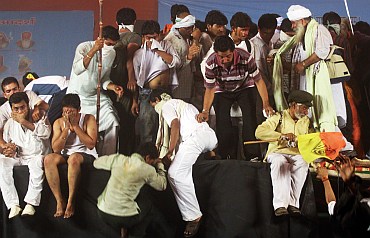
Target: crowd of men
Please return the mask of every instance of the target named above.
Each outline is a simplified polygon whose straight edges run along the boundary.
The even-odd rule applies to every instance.
[[[25,92],[21,92],[17,79],[10,77],[3,79],[1,86],[7,100],[0,108],[0,188],[11,219],[18,215],[33,215],[40,202],[44,174],[57,202],[55,217],[71,218],[75,212],[75,196],[83,163],[93,163],[96,169],[111,170],[111,176],[105,189],[98,199],[98,209],[101,219],[116,229],[127,228],[131,237],[143,237],[150,218],[155,211],[147,200],[140,193],[140,189],[145,183],[160,191],[166,189],[167,183],[165,166],[168,170],[168,178],[183,219],[187,224],[183,235],[190,238],[197,233],[202,217],[192,178],[192,167],[201,153],[207,153],[206,158],[237,159],[240,151],[244,160],[261,161],[264,157],[271,166],[271,176],[273,187],[273,205],[276,216],[300,215],[299,200],[309,167],[303,159],[297,147],[297,136],[317,131],[342,132],[346,143],[343,158],[354,156],[370,158],[368,126],[360,122],[369,111],[370,93],[368,58],[370,39],[370,26],[363,22],[357,23],[353,35],[347,22],[334,12],[324,14],[321,25],[313,18],[310,10],[303,6],[293,4],[287,11],[287,18],[271,13],[262,15],[256,25],[245,12],[235,12],[230,21],[230,30],[227,29],[228,19],[218,10],[209,11],[203,22],[196,19],[185,5],[176,5],[171,8],[171,23],[162,30],[158,22],[151,20],[143,22],[140,35],[134,31],[136,12],[130,8],[121,8],[115,17],[118,29],[112,26],[103,27],[102,38],[81,43],[76,48],[68,88],[64,77],[50,76],[38,78],[37,74],[27,73],[24,78]],[[351,74],[350,79],[332,82],[326,62],[333,44],[342,47],[339,51]],[[14,165],[28,165],[30,173],[29,188],[24,200],[27,204],[23,210],[20,205],[12,174]],[[239,148],[232,117],[240,117],[242,124],[242,141],[266,140],[270,142],[268,149],[256,143]],[[68,164],[69,195],[67,200],[62,196],[58,168],[62,164]],[[56,91],[41,92],[36,90],[37,81],[58,86]],[[60,103],[46,104],[51,96],[63,90],[67,92]],[[60,116],[50,123],[47,117],[54,107],[60,107]],[[101,81],[100,104],[97,108],[97,85]],[[319,171],[323,182],[327,182],[325,172]],[[337,210],[331,208],[331,215]]]

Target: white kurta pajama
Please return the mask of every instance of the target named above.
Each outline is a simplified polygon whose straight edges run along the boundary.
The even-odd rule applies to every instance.
[[[98,54],[95,54],[92,58],[86,70],[83,64],[83,59],[85,56],[94,45],[94,41],[87,42],[84,42],[79,45],[76,50],[71,72],[70,81],[67,93],[74,93],[79,95],[81,102],[81,113],[96,115],[98,71]],[[99,132],[105,131],[103,151],[101,151],[102,155],[116,153],[117,140],[117,136],[119,121],[117,114],[109,97],[103,90],[107,90],[108,84],[113,82],[109,78],[112,64],[115,58],[115,49],[105,46],[102,49],[103,54],[102,65],[101,80],[102,88],[100,96],[100,107]]]
[[[165,121],[170,126],[173,119],[179,119],[181,141],[178,150],[168,171],[169,182],[172,188],[180,211],[184,221],[192,221],[202,216],[195,192],[192,174],[192,167],[200,154],[214,149],[217,144],[217,138],[214,131],[210,128],[206,122],[200,123],[196,122],[196,115],[200,113],[193,105],[185,103],[181,100],[173,99],[164,103],[162,110],[162,115]]]
[[[19,198],[14,184],[13,173],[13,166],[27,165],[30,173],[28,189],[24,201],[29,204],[36,206],[40,205],[41,193],[43,186],[44,175],[43,166],[43,157],[50,152],[50,144],[49,139],[51,132],[51,126],[47,125],[43,119],[34,124],[36,128],[32,131],[23,127],[17,122],[10,118],[4,126],[4,132],[3,136],[5,141],[14,143],[18,146],[18,151],[14,158],[5,157],[3,154],[0,154],[0,186],[4,201],[8,209],[19,204]]]

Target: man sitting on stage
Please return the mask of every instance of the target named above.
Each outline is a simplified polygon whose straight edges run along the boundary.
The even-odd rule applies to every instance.
[[[4,201],[8,209],[10,209],[9,218],[10,219],[18,215],[22,210],[19,205],[19,198],[14,184],[13,171],[13,166],[28,165],[30,177],[29,180],[28,190],[24,199],[27,204],[22,212],[22,216],[27,215],[34,215],[35,211],[34,206],[38,206],[40,203],[43,184],[44,173],[42,167],[42,163],[44,155],[50,152],[49,138],[51,133],[51,129],[47,119],[44,115],[37,123],[33,123],[31,117],[31,111],[29,107],[29,98],[25,92],[16,92],[9,99],[11,110],[11,118],[5,123],[3,137],[6,144],[1,148],[0,163],[0,187]]]
[[[273,205],[276,216],[290,215],[300,215],[299,205],[299,201],[302,188],[305,182],[308,170],[308,165],[300,154],[297,145],[297,135],[309,134],[311,126],[310,120],[307,116],[308,110],[312,105],[313,96],[309,93],[301,90],[291,91],[288,98],[289,108],[280,113],[275,114],[257,127],[255,134],[257,139],[266,140],[277,140],[273,142],[270,142],[266,157],[268,163],[271,163],[271,177],[273,189]]]
[[[74,94],[68,94],[63,97],[62,104],[63,116],[55,121],[53,128],[52,146],[54,153],[47,155],[44,160],[45,174],[51,190],[56,198],[57,205],[54,217],[61,217],[68,218],[74,215],[74,202],[77,183],[80,175],[81,165],[83,163],[91,163],[98,156],[95,150],[95,146],[97,139],[97,130],[96,121],[93,115],[80,113],[80,100],[78,95]],[[68,163],[68,174],[69,194],[67,206],[61,194],[60,183],[60,179],[58,171],[58,165],[64,164]]]

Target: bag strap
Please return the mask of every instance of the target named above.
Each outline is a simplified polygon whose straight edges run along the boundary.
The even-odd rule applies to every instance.
[[[336,45],[330,45],[330,51],[326,59],[324,60],[330,60],[336,49],[343,49],[341,50],[345,49],[341,47]]]

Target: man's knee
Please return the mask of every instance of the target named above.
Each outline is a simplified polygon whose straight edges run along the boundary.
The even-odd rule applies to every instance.
[[[280,167],[286,165],[290,164],[289,163],[285,157],[283,155],[279,154],[272,154],[268,156],[268,162],[271,163],[271,167]]]
[[[45,169],[52,168],[50,167],[55,167],[59,164],[62,162],[60,161],[64,158],[60,155],[55,153],[51,153],[51,154],[46,155],[44,159],[44,165]]]
[[[68,165],[68,167],[77,167],[81,166],[82,162],[83,164],[84,159],[82,155],[78,153],[74,153],[70,155],[67,161]]]

